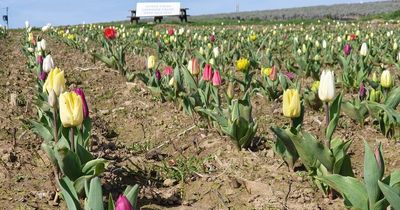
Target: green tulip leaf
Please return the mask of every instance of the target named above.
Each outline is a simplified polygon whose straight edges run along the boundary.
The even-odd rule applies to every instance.
[[[375,202],[379,201],[380,192],[378,184],[378,179],[379,181],[382,177],[383,171],[381,171],[379,167],[375,158],[374,153],[369,146],[367,142],[364,141],[365,148],[364,167],[364,179],[367,192],[369,199],[370,206],[374,206]]]
[[[368,210],[368,202],[367,191],[364,185],[359,181],[355,178],[351,177],[347,177],[335,174],[330,174],[332,175],[327,175],[319,177],[317,179],[328,185],[333,188],[341,194],[346,200],[345,202],[349,204],[354,208],[364,210]]]
[[[81,168],[81,164],[78,156],[67,148],[63,147],[58,149],[55,153],[55,156],[57,160],[61,170],[71,181],[74,181],[82,175],[80,168]]]
[[[103,201],[103,196],[101,184],[100,180],[98,177],[94,177],[96,178],[91,179],[90,184],[90,188],[88,197],[87,202],[88,209],[93,210],[104,210]]]
[[[400,209],[400,197],[398,193],[396,190],[380,181],[378,181],[378,184],[380,189],[384,195],[386,199],[389,203],[392,208],[395,209]]]
[[[61,191],[63,198],[66,202],[68,210],[80,210],[81,208],[79,202],[78,196],[73,185],[73,182],[67,177],[63,177],[63,178],[59,180]]]

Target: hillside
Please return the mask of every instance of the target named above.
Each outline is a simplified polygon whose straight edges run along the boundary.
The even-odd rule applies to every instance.
[[[360,17],[394,12],[400,9],[400,1],[383,1],[379,2],[360,3],[348,4],[339,4],[327,6],[321,6],[303,7],[286,9],[268,10],[250,11],[235,13],[211,14],[195,16],[190,19],[194,20],[217,19],[223,18],[224,19],[235,19],[258,20],[277,20],[300,19],[327,18],[346,20],[347,19],[356,19]]]

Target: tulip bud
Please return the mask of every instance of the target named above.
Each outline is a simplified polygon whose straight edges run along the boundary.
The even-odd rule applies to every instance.
[[[25,27],[27,30],[30,26],[30,25],[29,21],[25,21]]]
[[[216,59],[219,55],[219,48],[217,47],[216,46],[213,50],[214,59],[215,57]]]
[[[361,47],[360,51],[360,55],[363,56],[367,56],[368,52],[368,48],[367,43],[364,42]]]
[[[209,62],[211,65],[215,65],[215,59],[213,58],[212,57],[209,61]]]
[[[156,66],[156,57],[152,55],[148,57],[147,66],[148,69],[154,69]]]
[[[346,43],[343,49],[344,54],[347,56],[351,53],[351,45],[347,43],[347,45]]]
[[[283,115],[286,117],[293,118],[291,119],[296,118],[300,116],[301,110],[300,97],[298,92],[297,89],[286,89],[288,90],[284,91],[283,98],[283,107],[282,105]]]
[[[115,210],[133,210],[133,208],[131,204],[127,198],[123,195],[120,195],[117,200],[115,204]]]
[[[47,73],[43,71],[40,72],[38,77],[40,81],[45,81],[47,77]]]
[[[380,176],[382,176],[384,172],[384,167],[383,158],[381,153],[380,148],[379,146],[375,146],[374,150],[374,154],[375,158],[380,174]]]
[[[55,90],[51,90],[51,92],[49,93],[48,100],[48,104],[51,106],[49,107],[56,108],[57,104],[57,96],[54,91]]]
[[[210,81],[212,78],[212,68],[210,64],[206,64],[203,70],[203,75],[202,77],[203,81]]]
[[[169,84],[168,82],[169,86],[172,86],[170,87],[174,86],[175,81],[174,77],[172,77],[169,82]]]
[[[198,75],[200,72],[200,67],[197,59],[196,58],[192,58],[192,60],[190,60],[188,65],[188,69],[191,73],[193,75]]]
[[[332,101],[335,95],[335,85],[334,72],[329,70],[324,70],[321,75],[320,80],[320,84],[318,90],[318,94],[321,101],[326,102]]]
[[[83,106],[82,101],[79,95],[78,95],[74,92],[66,92],[62,94],[61,93],[59,100],[60,114],[60,118],[62,123],[64,127],[73,127],[81,125],[83,121]]]
[[[381,79],[381,86],[385,88],[390,88],[392,85],[392,78],[391,74],[389,70],[385,70],[382,72]]]
[[[230,82],[229,82],[227,90],[227,93],[226,93],[229,99],[232,99],[234,94],[234,85],[232,81]]]
[[[155,72],[155,77],[157,81],[161,80],[161,74],[159,70],[157,69]]]
[[[359,96],[360,100],[364,100],[366,96],[366,89],[363,83],[361,83],[359,89]]]
[[[322,45],[323,49],[326,49],[327,48],[327,44],[326,40],[323,40]]]
[[[372,75],[372,81],[376,82],[377,84],[378,81],[377,76],[375,71]]]
[[[222,82],[219,70],[216,70],[213,75],[212,80],[213,85],[216,86],[220,86]]]
[[[215,35],[210,35],[210,40],[211,42],[215,42]]]
[[[47,47],[47,43],[45,39],[42,39],[40,43],[42,43],[40,45],[42,50],[45,51]]]
[[[89,112],[87,103],[84,92],[83,91],[81,88],[77,88],[73,90],[76,94],[80,96],[82,103],[82,107],[83,115],[84,119],[88,117],[89,117]]]
[[[393,50],[397,50],[398,49],[398,45],[396,41],[393,45]]]
[[[205,54],[203,47],[200,47],[199,52],[202,56],[203,55]]]
[[[373,89],[370,91],[369,98],[369,100],[373,102],[378,102],[379,104],[381,97],[381,92],[377,90]]]
[[[38,64],[42,64],[43,62],[43,56],[42,55],[38,55],[37,58],[37,62]]]
[[[277,71],[275,66],[272,66],[271,71],[270,75],[269,73],[269,78],[271,81],[275,81],[277,78]]]
[[[47,55],[44,60],[43,63],[43,71],[47,73],[51,71],[53,68],[54,70],[54,63],[51,55]]]

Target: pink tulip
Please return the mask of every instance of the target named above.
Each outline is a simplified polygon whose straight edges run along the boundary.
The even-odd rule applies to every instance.
[[[277,78],[277,71],[275,66],[272,66],[272,69],[270,74],[269,77],[271,81],[275,81]]]
[[[220,86],[222,81],[221,82],[221,78],[219,70],[216,70],[213,75],[212,81],[214,86]]]
[[[131,204],[127,198],[123,195],[120,195],[115,204],[115,210],[133,210],[133,208]]]
[[[203,70],[203,74],[202,78],[204,81],[208,81],[212,80],[212,68],[210,64],[206,64]]]
[[[166,66],[163,72],[164,75],[169,76],[173,74],[173,68],[171,66],[167,66],[167,68]]]

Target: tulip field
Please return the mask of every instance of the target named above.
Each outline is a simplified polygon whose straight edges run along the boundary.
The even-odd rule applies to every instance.
[[[197,25],[163,24],[153,25],[87,24],[71,26],[34,28],[26,21],[24,30],[0,30],[0,83],[2,88],[0,106],[0,142],[1,166],[0,209],[89,209],[93,210],[176,209],[400,209],[400,159],[398,154],[400,135],[400,46],[399,20],[386,22],[318,20],[305,23],[274,23],[250,25],[245,22]]]

